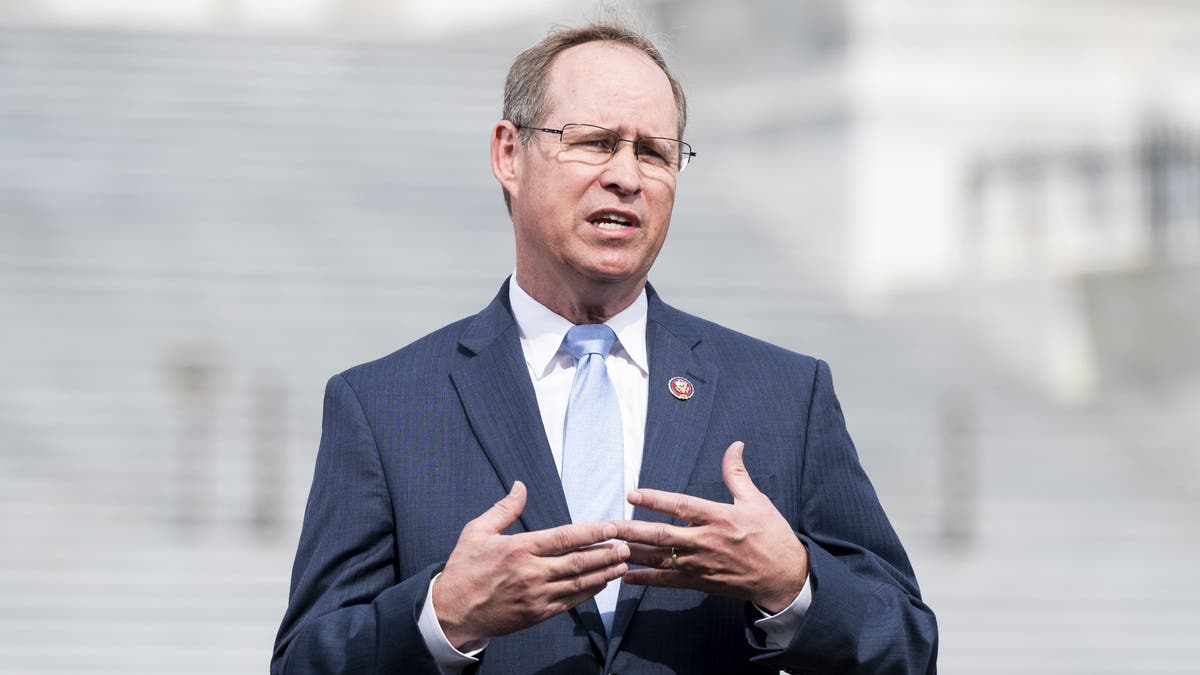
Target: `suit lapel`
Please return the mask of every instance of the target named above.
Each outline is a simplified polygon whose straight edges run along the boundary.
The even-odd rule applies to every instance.
[[[647,347],[650,371],[646,430],[639,486],[673,492],[683,492],[694,467],[707,430],[715,396],[718,376],[717,365],[702,358],[694,351],[701,341],[693,319],[664,305],[648,285]],[[609,646],[608,659],[612,659],[619,647],[620,640],[645,591],[645,587],[623,585],[614,621],[613,639]],[[671,394],[667,384],[673,377],[686,377],[696,389],[690,400],[680,400]],[[671,522],[672,518],[639,507],[634,510],[633,519],[656,522]]]
[[[508,285],[507,281],[493,302],[473,319],[460,340],[459,352],[464,356],[450,373],[468,420],[490,463],[507,491],[515,480],[522,480],[528,491],[527,503],[519,519],[526,531],[542,530],[570,523],[571,519],[558,472],[553,460],[520,344],[518,330],[508,302]],[[595,602],[589,601],[571,611],[571,616],[588,631],[596,648],[603,654],[606,639]]]

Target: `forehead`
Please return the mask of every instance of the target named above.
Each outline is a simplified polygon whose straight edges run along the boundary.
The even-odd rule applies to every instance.
[[[646,135],[673,135],[677,127],[677,111],[670,83],[665,73],[649,56],[635,48],[617,43],[596,41],[574,46],[560,53],[551,64],[548,80],[548,123],[561,124],[574,122],[599,124],[622,132]]]

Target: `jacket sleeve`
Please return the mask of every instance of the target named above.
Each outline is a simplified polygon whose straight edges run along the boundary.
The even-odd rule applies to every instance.
[[[923,603],[911,565],[859,461],[834,390],[828,365],[818,360],[811,395],[800,480],[801,510],[797,522],[798,535],[807,547],[813,600],[789,646],[783,650],[766,650],[753,660],[778,666],[795,673],[932,674],[936,672],[937,628],[933,611]],[[763,647],[751,630],[751,642]]]
[[[332,377],[326,388],[321,441],[291,579],[289,603],[277,636],[270,671],[273,675],[375,673],[434,673],[439,672],[416,625],[431,579],[441,565],[433,565],[406,579],[398,579],[397,546],[391,501],[374,435],[354,389],[340,375]]]

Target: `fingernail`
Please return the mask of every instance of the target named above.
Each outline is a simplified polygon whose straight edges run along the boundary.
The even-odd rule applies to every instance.
[[[606,539],[610,539],[616,536],[618,531],[615,525],[608,523],[603,529],[603,533]]]
[[[628,493],[627,499],[630,503],[636,505],[640,504],[642,498],[641,493],[635,490]]]

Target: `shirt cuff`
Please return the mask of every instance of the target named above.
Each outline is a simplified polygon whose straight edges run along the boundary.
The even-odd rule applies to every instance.
[[[754,622],[755,627],[763,631],[765,635],[765,643],[768,648],[775,649],[785,649],[792,641],[798,631],[800,624],[812,602],[812,591],[809,576],[806,576],[804,584],[801,590],[789,606],[777,613],[770,614],[754,604],[754,608],[764,617]]]
[[[464,653],[453,646],[446,637],[437,618],[433,600],[433,587],[440,575],[440,573],[431,580],[424,604],[418,618],[418,628],[431,655],[444,675],[456,675],[472,664],[479,662],[478,656],[488,644],[487,640],[472,644],[473,648]]]

